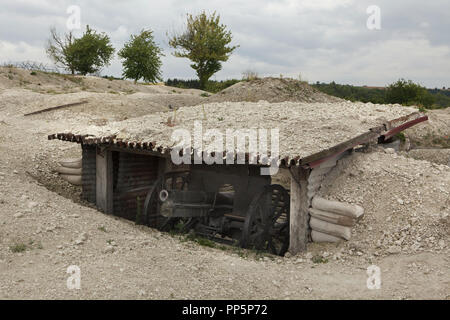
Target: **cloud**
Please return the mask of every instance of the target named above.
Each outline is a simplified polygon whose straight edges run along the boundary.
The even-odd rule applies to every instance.
[[[241,45],[215,76],[216,80],[240,76],[244,70],[251,69],[262,75],[282,75],[298,77],[299,72],[310,81],[332,81],[358,84],[385,85],[401,77],[409,78],[430,87],[450,86],[447,74],[449,67],[450,29],[450,3],[446,0],[423,1],[419,0],[402,1],[378,0],[374,3],[366,0],[248,0],[244,2],[237,0],[211,0],[206,2],[198,0],[169,0],[165,1],[133,0],[128,1],[116,0],[101,1],[75,0],[50,1],[46,0],[2,0],[0,7],[0,61],[31,60],[48,61],[45,55],[44,46],[49,34],[49,29],[53,24],[61,32],[65,32],[68,6],[80,5],[82,30],[86,24],[97,30],[107,32],[117,50],[128,40],[131,33],[136,33],[145,28],[151,28],[154,32],[156,42],[161,45],[165,53],[163,69],[163,77],[194,78],[196,73],[189,67],[189,60],[173,57],[167,43],[167,33],[183,30],[186,13],[199,13],[203,10],[209,13],[216,11],[221,15],[221,20],[233,32],[234,44]],[[377,4],[381,10],[381,30],[370,30],[366,28],[367,6]],[[112,63],[103,73],[116,76],[121,74],[121,63],[116,56]]]
[[[30,60],[43,62],[44,63],[51,63],[46,56],[44,50],[40,47],[31,45],[27,43],[22,41],[15,43],[0,40],[0,62],[18,62]]]
[[[350,5],[349,4],[353,1],[349,0],[306,0],[302,1],[292,0],[284,0],[280,1],[272,1],[264,6],[264,11],[269,14],[282,15],[282,16],[291,15],[297,15],[303,12],[320,11],[333,10],[339,7]]]

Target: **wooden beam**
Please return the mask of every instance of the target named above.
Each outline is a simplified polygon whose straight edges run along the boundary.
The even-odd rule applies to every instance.
[[[360,144],[366,143],[372,140],[376,140],[381,134],[381,127],[372,130],[375,131],[370,131],[344,142],[327,149],[306,157],[300,160],[300,165],[306,165],[315,161],[329,157],[343,152]]]
[[[294,255],[306,250],[309,237],[309,203],[307,195],[307,181],[309,176],[310,170],[294,166],[290,168],[291,176],[290,205],[290,239],[289,252]]]
[[[104,213],[111,214],[113,213],[113,170],[112,151],[105,149],[103,150],[97,147],[96,162],[96,204],[99,210],[103,211]]]
[[[123,152],[136,154],[145,155],[155,156],[166,159],[170,159],[170,153],[166,154],[162,154],[159,152],[146,149],[136,149],[124,147],[120,147],[113,145],[108,145],[108,149],[112,151]]]
[[[72,103],[61,105],[44,109],[29,113],[25,114],[24,115],[24,116],[28,116],[38,114],[55,110],[68,107],[75,106],[87,103],[88,102],[87,100],[83,100],[83,101]]]

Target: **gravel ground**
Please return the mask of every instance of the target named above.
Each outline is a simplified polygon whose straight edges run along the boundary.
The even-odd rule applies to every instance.
[[[321,195],[327,198],[361,205],[365,210],[365,215],[353,230],[352,239],[345,245],[355,252],[363,253],[372,257],[399,253],[440,252],[449,255],[450,211],[450,170],[448,166],[407,158],[396,154],[393,149],[377,149],[369,153],[356,153],[340,161],[330,174],[320,191]]]
[[[354,229],[353,240],[336,244],[309,244],[308,253],[296,256],[278,257],[256,254],[251,251],[203,247],[197,243],[134,224],[123,219],[101,213],[79,201],[74,189],[51,171],[58,159],[80,155],[79,145],[47,140],[47,134],[86,124],[90,111],[65,117],[62,110],[25,118],[23,114],[44,107],[53,106],[53,102],[73,102],[71,94],[44,94],[16,88],[8,89],[0,83],[0,133],[0,299],[7,299],[103,299],[183,299],[187,298],[210,299],[243,299],[262,298],[285,299],[384,299],[449,299],[448,214],[449,168],[378,151],[358,156],[353,163],[361,172],[352,167],[352,161],[341,168],[345,173],[326,196],[346,199],[361,204],[366,208],[366,218]],[[366,269],[371,263],[381,267],[381,290],[369,290],[366,285],[367,277]],[[81,271],[81,290],[69,290],[66,285],[69,265],[78,265]],[[108,122],[113,121],[116,116],[112,113],[103,115]],[[392,245],[398,245],[400,249],[389,250]],[[415,251],[415,243],[421,244]]]
[[[439,164],[444,164],[450,166],[450,148],[444,149],[433,149],[427,148],[425,149],[415,149],[411,150],[408,152],[403,152],[402,154],[408,157],[419,160],[425,160]]]

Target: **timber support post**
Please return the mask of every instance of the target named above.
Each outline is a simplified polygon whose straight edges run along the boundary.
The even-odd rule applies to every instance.
[[[293,166],[290,168],[291,178],[290,203],[290,233],[289,252],[293,255],[306,251],[308,239],[309,239],[309,202],[307,194],[307,185],[310,172],[310,169],[306,169],[301,167]]]
[[[109,214],[113,214],[113,168],[112,151],[98,147],[97,146],[96,159],[96,204],[99,209],[105,213]]]

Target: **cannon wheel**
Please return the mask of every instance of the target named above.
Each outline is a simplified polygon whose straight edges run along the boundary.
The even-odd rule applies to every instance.
[[[179,219],[180,218],[168,218],[161,215],[160,210],[161,202],[159,198],[160,191],[164,189],[167,190],[186,190],[188,183],[189,172],[183,171],[181,172],[169,172],[158,178],[148,192],[144,202],[143,212],[144,220],[147,225],[158,229],[161,231],[169,231],[175,226]]]
[[[253,248],[257,250],[265,250],[277,255],[284,255],[288,249],[289,243],[289,219],[290,197],[287,191],[279,184],[265,186],[263,191],[256,195],[253,199],[248,209],[242,232],[241,246],[245,248]]]

